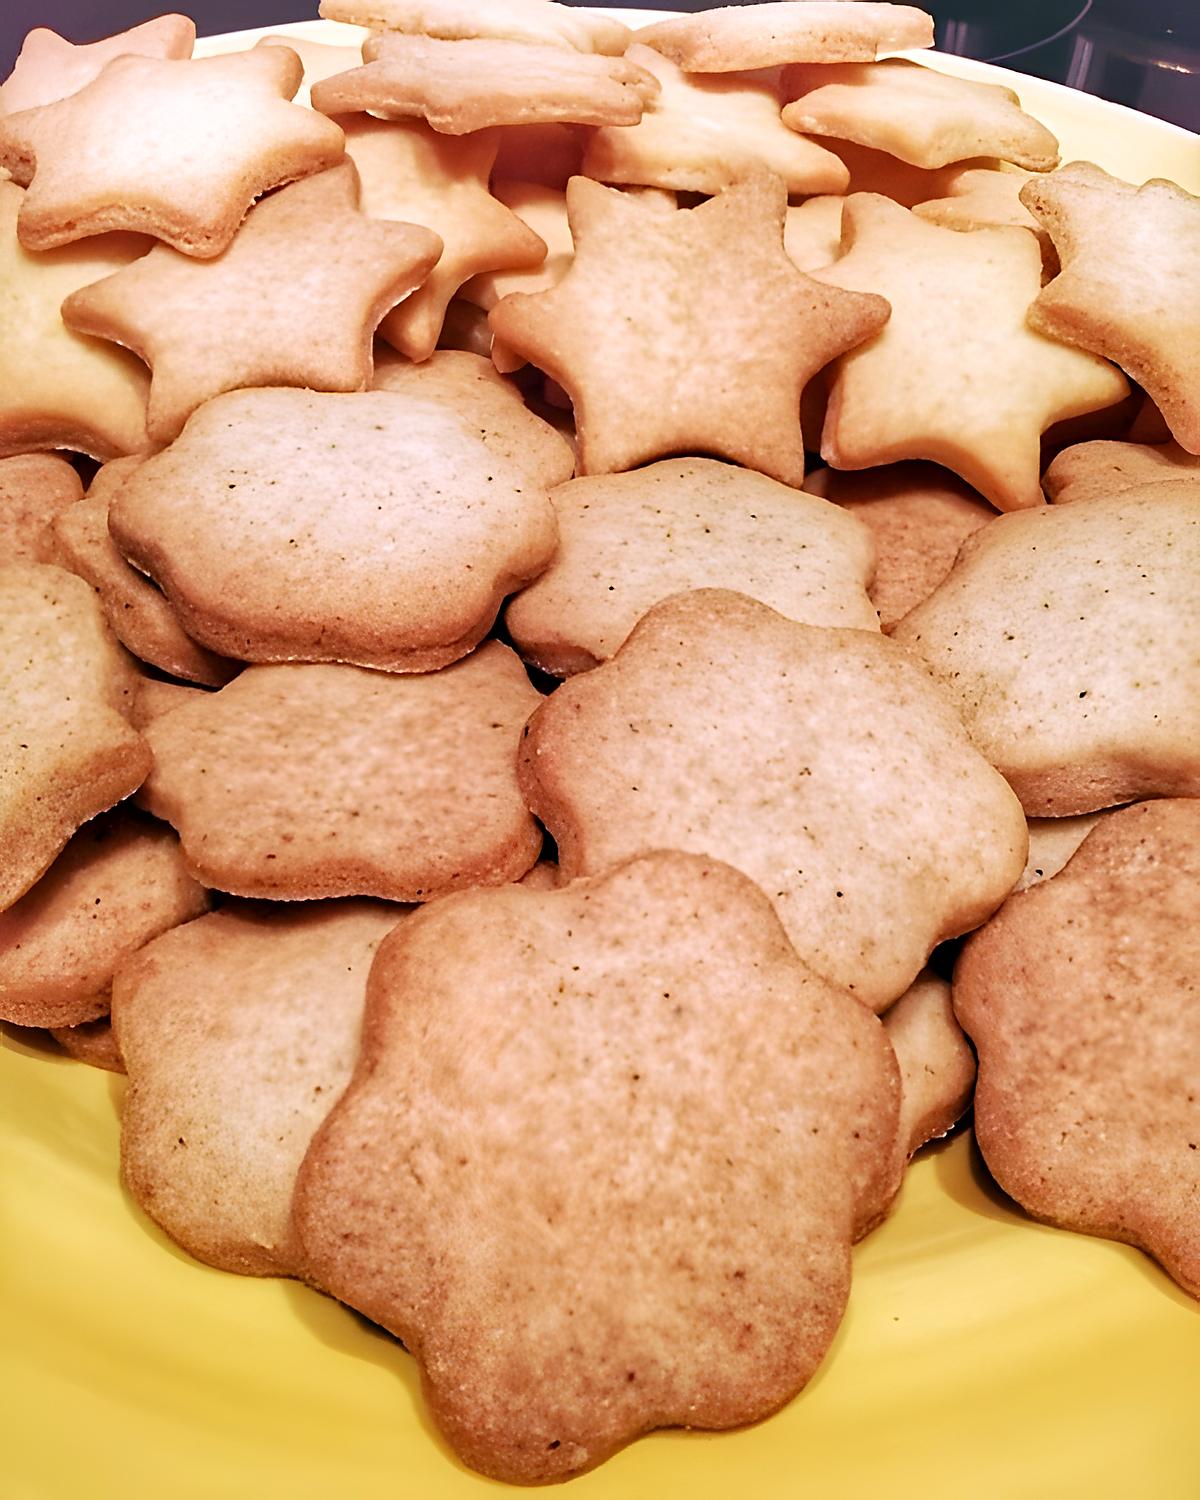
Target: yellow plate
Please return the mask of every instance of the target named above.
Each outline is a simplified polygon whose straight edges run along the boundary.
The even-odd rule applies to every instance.
[[[0,1033],[0,1500],[330,1500],[454,1500],[497,1493],[500,1487],[462,1469],[428,1425],[413,1363],[395,1343],[331,1301],[289,1282],[243,1279],[204,1268],[177,1251],[134,1207],[117,1183],[118,1115],[123,1082],[30,1046],[10,1031]],[[914,1163],[893,1216],[858,1249],[848,1317],[815,1381],[779,1415],[754,1428],[729,1434],[655,1433],[569,1487],[582,1500],[678,1495],[703,1500],[888,1496],[890,1500],[1198,1500],[1200,1489],[1200,1309],[1135,1249],[1031,1225],[991,1184],[966,1133]],[[1062,88],[942,57],[949,71],[1008,83],[1063,139],[1065,159],[1084,154],[1133,181],[1163,174],[1200,193],[1200,141],[1186,132]],[[275,28],[334,42],[354,33],[330,22]],[[204,52],[246,46],[264,32],[206,41]]]

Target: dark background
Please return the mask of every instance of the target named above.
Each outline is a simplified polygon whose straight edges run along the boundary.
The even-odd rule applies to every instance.
[[[935,15],[939,48],[1060,81],[1200,131],[1200,0],[937,0],[924,6]],[[35,25],[48,26],[76,42],[94,40],[170,9],[169,0],[11,0],[0,0],[0,78],[8,74],[25,32]],[[317,0],[191,0],[178,6],[195,17],[201,35],[315,17]],[[642,0],[643,8],[702,10],[708,0]]]

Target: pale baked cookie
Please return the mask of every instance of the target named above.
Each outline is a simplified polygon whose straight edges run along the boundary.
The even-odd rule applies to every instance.
[[[911,165],[887,153],[842,140],[830,140],[829,145],[845,162],[850,173],[849,193],[867,192],[880,194],[905,207],[911,207],[924,201],[942,196],[947,190],[947,185],[966,167],[988,165],[978,162],[957,164],[939,169],[928,169]]]
[[[498,125],[563,122],[588,125],[635,124],[659,91],[653,75],[623,59],[550,46],[495,39],[445,41],[423,36],[382,33],[368,39],[363,48],[364,66],[315,84],[312,90],[313,107],[330,115],[366,111],[387,118],[421,117],[438,132],[460,135]]]
[[[790,195],[843,193],[850,179],[847,167],[833,152],[789,130],[780,117],[782,99],[778,86],[762,76],[688,74],[646,46],[633,45],[625,56],[654,76],[662,87],[659,97],[637,125],[600,128],[590,136],[583,159],[583,174],[607,183],[647,185],[714,194],[757,170],[769,170],[784,180]]]
[[[648,611],[611,661],[564,684],[533,714],[523,743],[520,772],[528,802],[556,840],[564,879],[600,871],[643,849],[682,848],[723,858],[758,881],[811,966],[880,1011],[904,992],[939,941],[978,925],[1002,900],[1022,871],[1027,849],[1025,821],[1016,798],[969,741],[948,697],[899,646],[874,632],[802,626],[735,592],[704,590],[676,596]]]
[[[967,945],[954,971],[954,1009],[979,1051],[980,1071],[975,1100],[975,1132],[984,1158],[1002,1188],[1036,1218],[1066,1228],[1126,1241],[1148,1251],[1185,1290],[1200,1298],[1200,1038],[1194,990],[1200,959],[1196,913],[1200,906],[1200,800],[1166,800],[1114,812],[1092,831],[1061,874],[1011,899]]]
[[[837,354],[871,336],[888,317],[882,298],[830,290],[797,271],[783,248],[786,190],[779,179],[763,174],[731,188],[696,208],[667,213],[583,178],[573,178],[566,191],[576,257],[560,284],[546,293],[508,296],[489,314],[493,333],[560,383],[573,400],[580,447],[580,473],[607,473],[680,451],[716,453],[798,487],[805,467],[799,416],[801,391],[808,379]]]
[[[142,816],[120,808],[83,826],[33,888],[0,915],[0,1019],[28,1026],[71,1027],[107,1014],[112,976],[120,963],[162,932],[202,913],[208,907],[207,892],[186,872],[174,832]]]
[[[1024,871],[1013,890],[1020,891],[1054,876],[1063,868],[1082,842],[1105,813],[1090,813],[1056,818],[1029,818],[1029,854]]]
[[[319,10],[321,17],[380,29],[419,34],[449,40],[464,40],[489,37],[542,45],[562,46],[581,52],[592,52],[620,56],[626,49],[633,33],[617,19],[545,0],[422,0],[322,0]]]
[[[253,199],[269,189],[336,164],[344,154],[343,134],[329,119],[289,103],[304,74],[300,59],[286,47],[260,47],[247,52],[190,60],[162,60],[133,56],[116,57],[95,80],[66,100],[0,118],[0,161],[28,191],[17,224],[23,246],[41,251],[110,229],[148,232],[192,256],[213,257],[227,247]]]
[[[304,72],[303,79],[293,98],[293,102],[311,107],[311,88],[315,83],[354,68],[361,62],[361,47],[319,43],[303,37],[280,34],[264,37],[256,46],[282,46],[290,48],[300,58]]]
[[[1155,445],[1123,441],[1093,441],[1071,446],[1058,453],[1043,475],[1042,484],[1049,501],[1061,504],[1147,486],[1156,482],[1192,479],[1200,487],[1200,458],[1189,453],[1174,441]]]
[[[788,205],[784,231],[784,246],[789,257],[800,271],[810,272],[832,264],[841,254],[841,222],[845,198],[837,195],[819,195],[806,199],[802,204]]]
[[[83,487],[77,471],[62,457],[45,452],[0,458],[0,566],[15,562],[45,561],[42,544],[45,531],[58,515],[81,498]]]
[[[141,456],[110,461],[97,472],[85,497],[55,517],[43,542],[44,561],[52,561],[83,578],[95,589],[113,634],[134,656],[176,677],[213,686],[229,681],[239,665],[203,648],[185,632],[162,592],[122,556],[108,532],[109,503],[142,462]]]
[[[23,249],[17,238],[17,221],[25,193],[14,183],[0,180],[0,283],[6,290],[0,301],[0,456],[18,455],[38,448],[74,448],[101,460],[147,448],[145,416],[148,379],[143,364],[128,352],[72,333],[61,320],[62,301],[76,289],[107,275],[145,253],[149,243],[141,236],[118,234],[98,236],[81,245],[37,255]]]
[[[377,946],[405,915],[405,908],[362,900],[288,909],[243,903],[187,924],[148,946],[119,969],[113,992],[113,1024],[130,1081],[121,1121],[121,1168],[125,1183],[140,1206],[187,1252],[226,1271],[259,1275],[294,1275],[299,1254],[289,1212],[296,1173],[313,1133],[346,1086],[357,1058],[368,971]]]
[[[820,449],[826,462],[837,468],[857,469],[912,458],[931,459],[955,471],[999,510],[1042,504],[1040,436],[1045,429],[1062,418],[1110,406],[1127,395],[1129,385],[1116,367],[1029,329],[1025,315],[1042,284],[1042,261],[1036,238],[1025,231],[1006,227],[957,232],[926,222],[877,194],[856,194],[847,199],[843,215],[843,257],[814,277],[832,286],[881,293],[891,305],[891,317],[879,336],[838,360]]]
[[[282,389],[231,392],[205,404],[170,448],[150,459],[127,479],[109,508],[109,529],[120,550],[161,586],[187,633],[211,650],[246,661],[344,661],[394,671],[429,671],[463,656],[488,632],[504,597],[537,576],[557,549],[557,527],[547,494],[486,446],[469,423],[440,403],[383,391],[341,395]]]
[[[461,296],[489,312],[502,297],[516,291],[533,292],[548,290],[560,281],[573,260],[574,246],[569,224],[565,193],[562,189],[535,182],[509,180],[493,175],[490,192],[543,240],[546,250],[545,258],[535,266],[479,272],[461,287]]]
[[[421,121],[383,122],[363,114],[343,117],[348,151],[362,175],[362,209],[372,217],[421,224],[434,231],[443,244],[442,253],[421,288],[383,319],[380,335],[410,359],[425,360],[437,346],[448,304],[465,280],[483,272],[537,266],[545,259],[546,247],[541,238],[489,192],[489,178],[497,153],[497,131],[460,137],[438,135]]]
[[[128,715],[131,723],[139,730],[185,703],[197,700],[204,695],[203,689],[148,677],[141,677],[138,681],[132,705]]]
[[[878,629],[878,619],[865,590],[875,562],[870,533],[839,509],[754,472],[704,459],[667,460],[626,474],[575,479],[551,492],[560,531],[560,549],[546,572],[508,603],[504,622],[519,651],[541,669],[565,677],[611,658],[640,618],[653,605],[677,592],[704,587],[733,589],[771,606],[786,617],[809,624]]]
[[[476,434],[489,451],[528,476],[529,484],[541,492],[570,479],[574,470],[574,452],[561,433],[526,407],[517,388],[497,372],[493,364],[482,356],[455,350],[439,350],[421,364],[382,351],[376,362],[373,389],[389,391],[445,406]]]
[[[38,881],[79,826],[133,792],[143,782],[151,762],[149,747],[125,719],[138,679],[130,660],[112,638],[94,594],[85,582],[57,567],[17,563],[0,569],[0,700],[6,708],[0,719],[0,912],[9,907]]]
[[[635,32],[637,40],[668,57],[689,72],[714,72],[771,67],[792,62],[836,63],[874,60],[880,52],[933,46],[933,19],[926,12],[908,5],[871,3],[867,0],[772,0],[750,6],[725,6],[654,23]]]
[[[1135,188],[1088,162],[1073,162],[1048,179],[1031,181],[1021,192],[1022,202],[1049,231],[1063,270],[1041,293],[1028,314],[1034,328],[1114,360],[1145,388],[1163,414],[1175,440],[1191,454],[1200,454],[1200,200],[1170,181],[1155,179]]]
[[[73,293],[62,306],[66,326],[130,347],[152,368],[146,428],[156,447],[173,441],[197,406],[223,392],[259,386],[296,386],[313,390],[347,392],[367,389],[371,381],[373,334],[382,317],[424,282],[443,251],[440,237],[419,225],[380,222],[359,210],[359,182],[353,162],[344,163],[278,190],[252,209],[223,255],[200,261],[162,244],[122,271]]]
[[[106,1071],[125,1073],[124,1065],[115,1038],[108,1015],[71,1027],[49,1028],[49,1033],[69,1057]]]
[[[823,64],[787,68],[783,78],[784,93],[793,100],[782,109],[783,124],[799,132],[842,139],[885,152],[908,163],[925,168],[937,168],[979,157],[996,158],[1038,172],[1050,171],[1058,162],[1058,141],[1045,126],[1021,109],[1017,94],[1007,87],[952,77],[912,60],[892,59],[879,62]]]
[[[996,511],[974,491],[945,470],[931,464],[910,462],[853,472],[822,468],[805,479],[805,490],[839,504],[874,533],[877,550],[876,570],[868,591],[883,630],[888,631],[915,605],[926,598],[948,573],[964,540],[995,517]]]
[[[913,210],[919,217],[948,228],[963,230],[1004,226],[1025,228],[1036,234],[1042,247],[1043,261],[1050,260],[1057,271],[1057,260],[1050,237],[1020,200],[1020,192],[1034,174],[1014,167],[963,165],[946,169],[939,184],[939,195],[914,204]]]
[[[970,1105],[976,1076],[975,1056],[953,1012],[951,985],[926,968],[883,1016],[883,1025],[896,1054],[901,1076],[901,1099],[899,1144],[906,1160],[923,1145],[948,1133]]]
[[[1182,480],[1002,517],[969,538],[945,581],[897,625],[893,636],[919,654],[956,703],[975,742],[1012,784],[1030,816],[1060,816],[1097,810],[1143,796],[1200,795],[1200,667],[1195,650],[1197,594],[1200,589],[1200,486]]]
[[[0,87],[0,116],[46,105],[74,94],[97,77],[107,63],[117,56],[134,55],[164,59],[190,59],[196,35],[195,24],[187,15],[166,14],[99,41],[82,45],[73,44],[47,28],[35,27],[25,37],[13,70]]]
[[[524,808],[516,780],[515,755],[523,723],[540,699],[513,652],[490,641],[461,663],[428,675],[400,676],[335,665],[252,666],[219,693],[202,695],[154,720],[145,731],[156,761],[143,793],[145,806],[178,828],[189,866],[204,883],[235,894],[290,900],[369,894],[396,901],[421,901],[460,887],[514,881],[538,859],[542,833]]]
[[[651,854],[554,892],[511,887],[450,897],[410,916],[381,946],[370,975],[362,1058],[349,1088],[315,1137],[298,1176],[295,1211],[306,1277],[399,1336],[420,1362],[430,1413],[465,1463],[495,1478],[524,1483],[564,1479],[598,1463],[645,1430],[667,1424],[720,1429],[760,1418],[789,1400],[809,1379],[837,1330],[850,1284],[850,1243],[882,1216],[896,1188],[897,1065],[880,1023],[799,959],[759,889],[717,861],[671,852]]]

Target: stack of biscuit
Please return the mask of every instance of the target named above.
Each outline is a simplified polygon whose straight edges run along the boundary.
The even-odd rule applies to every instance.
[[[35,30],[0,96],[0,670],[0,1020],[50,1030],[70,1053],[126,1074],[121,1173],[140,1206],[193,1256],[232,1272],[299,1277],[389,1329],[420,1363],[430,1413],[463,1460],[487,1476],[528,1484],[576,1476],[655,1426],[722,1428],[760,1419],[798,1394],[833,1342],[849,1295],[853,1244],[887,1216],[911,1153],[956,1125],[975,1095],[978,1142],[997,1180],[1037,1219],[1138,1244],[1200,1296],[1200,1027],[1193,1002],[1200,762],[1200,201],[1163,180],[1136,186],[1073,162],[1007,88],[952,79],[910,53],[933,45],[932,19],[909,5],[779,0],[628,27],[551,0],[322,0],[321,15],[370,29],[359,50],[280,35],[245,51],[194,59],[192,23],[172,15],[87,47]]]

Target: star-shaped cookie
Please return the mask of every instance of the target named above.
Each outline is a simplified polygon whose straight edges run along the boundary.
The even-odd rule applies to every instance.
[[[102,459],[147,448],[145,421],[147,376],[139,361],[125,351],[70,331],[61,320],[60,307],[67,294],[124,266],[144,253],[147,243],[140,235],[110,234],[44,254],[31,254],[18,243],[16,225],[25,192],[13,183],[0,181],[0,404],[0,457],[45,448],[70,447]]]
[[[344,154],[343,134],[333,122],[289,102],[304,76],[300,59],[286,47],[272,46],[216,57],[180,61],[124,56],[113,59],[94,81],[66,100],[0,118],[0,164],[30,190],[18,221],[21,243],[32,249],[49,249],[111,228],[149,232],[191,255],[213,257],[227,246],[254,198],[272,188],[336,164]]]
[[[636,32],[637,39],[675,61],[687,71],[712,72],[765,68],[795,62],[831,63],[873,60],[882,51],[930,47],[934,41],[932,16],[913,6],[854,0],[773,0],[769,3],[729,5],[657,22]]]
[[[441,240],[427,228],[377,221],[358,210],[358,175],[351,161],[270,194],[250,212],[228,249],[216,259],[198,260],[161,244],[135,264],[68,297],[62,315],[69,327],[118,342],[140,354],[153,369],[146,426],[154,443],[172,442],[195,407],[221,392],[253,386],[289,385],[324,391],[366,390],[372,377],[372,334],[384,314],[423,281],[441,253]]]
[[[1028,314],[1033,327],[1116,361],[1145,388],[1161,410],[1174,438],[1189,452],[1200,455],[1200,200],[1170,181],[1155,178],[1136,188],[1088,162],[1074,162],[1048,179],[1031,182],[1021,191],[1021,201],[1050,232],[1063,270],[1039,296]]]
[[[549,0],[487,0],[486,5],[477,0],[322,0],[318,13],[324,18],[390,31],[419,34],[446,40],[462,40],[488,37],[618,56],[623,54],[632,36],[630,29],[617,20]]]
[[[183,15],[170,13],[142,23],[118,34],[90,44],[76,45],[47,28],[34,28],[26,36],[12,73],[0,86],[0,116],[45,105],[74,94],[97,77],[107,63],[117,56],[135,55],[164,59],[190,59],[196,35],[195,22]]]
[[[1026,324],[1026,312],[1041,287],[1042,259],[1036,236],[1020,228],[990,228],[961,232],[929,224],[880,195],[856,194],[847,199],[843,217],[843,257],[832,266],[814,273],[816,279],[841,287],[881,293],[892,305],[892,316],[879,338],[843,357],[835,374],[822,439],[822,457],[836,468],[856,469],[911,458],[928,458],[956,472],[1000,510],[1041,504],[1040,434],[1055,421],[1109,406],[1127,395],[1128,385],[1116,367],[1035,332]]]
[[[879,330],[889,314],[883,298],[835,292],[797,271],[783,248],[786,188],[777,177],[761,173],[690,210],[667,213],[580,177],[568,184],[568,210],[577,254],[561,283],[546,293],[505,297],[489,316],[494,333],[558,382],[573,398],[582,473],[616,472],[657,457],[683,453],[716,453],[798,487],[803,480],[804,462],[799,413],[801,391],[808,379],[833,358]]]

